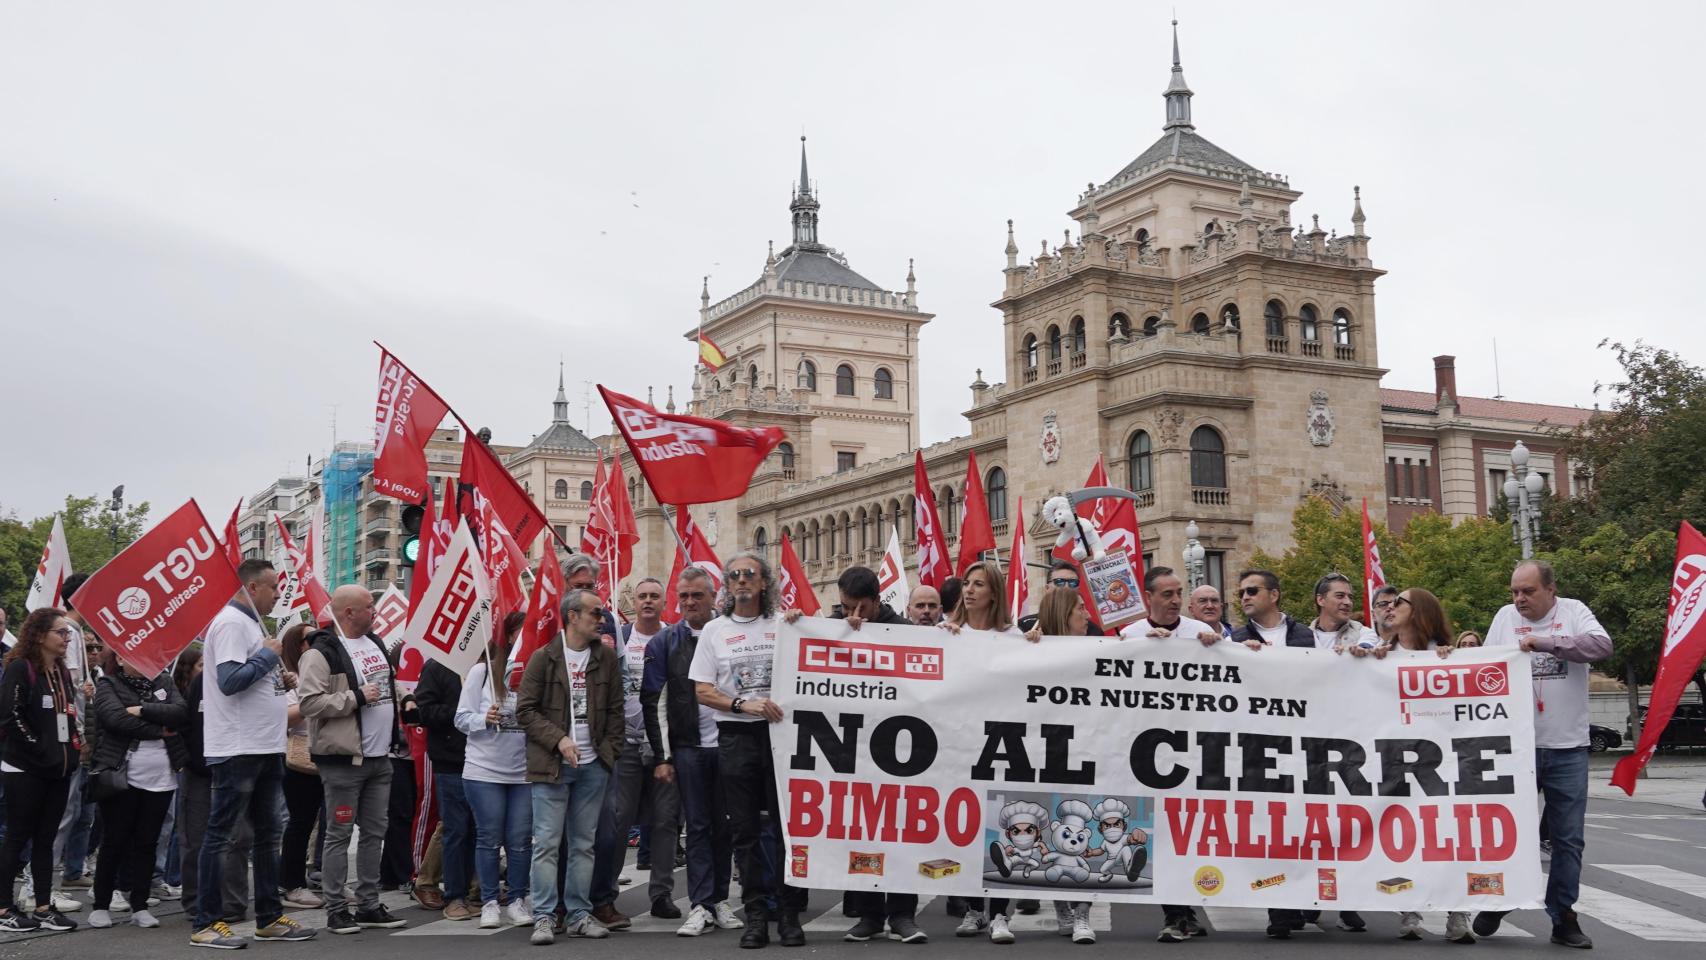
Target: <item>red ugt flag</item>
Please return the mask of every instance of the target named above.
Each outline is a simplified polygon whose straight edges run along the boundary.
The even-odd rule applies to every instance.
[[[1685,520],[1679,532],[1664,647],[1652,687],[1648,711],[1640,740],[1634,752],[1617,763],[1610,782],[1633,796],[1638,775],[1656,750],[1659,737],[1672,718],[1679,699],[1706,657],[1706,552],[1706,538]]]
[[[313,541],[313,530],[309,531],[303,547],[299,548],[285,526],[280,515],[275,514],[274,518],[281,540],[298,581],[297,601],[290,610],[303,609],[309,610],[311,622],[318,626],[332,622],[329,594],[315,571],[312,563]]]
[[[431,491],[424,448],[432,433],[450,410],[449,405],[387,350],[381,346],[375,424],[375,457],[372,471],[374,491],[410,503],[420,503]]]
[[[939,589],[950,575],[945,542],[934,497],[931,490],[921,451],[915,451],[915,524],[919,583]]]
[[[1366,497],[1362,503],[1362,536],[1365,556],[1364,611],[1364,624],[1373,627],[1372,610],[1372,598],[1377,590],[1386,585],[1378,546],[1371,523]]]
[[[989,514],[987,501],[975,457],[975,452],[970,452],[964,490],[964,511],[959,533],[958,554],[955,568],[962,576],[967,567],[978,560],[982,552],[997,549]],[[1022,527],[1022,522],[1016,522],[1016,526]]]
[[[548,524],[541,509],[486,445],[464,425],[465,436],[458,484],[464,489],[459,493],[458,508],[465,513],[479,508],[465,497],[476,490],[490,502],[497,516],[522,551],[529,550],[534,540]]]
[[[798,609],[808,616],[816,616],[821,607],[793,547],[788,532],[784,529],[780,552],[779,603],[782,610]]]
[[[91,627],[115,654],[150,678],[160,673],[188,646],[241,587],[237,572],[218,543],[214,532],[193,498],[91,576],[71,599]]]
[[[767,455],[784,439],[785,433],[777,426],[752,429],[737,428],[719,420],[661,413],[647,404],[599,386],[599,390],[641,471],[660,503],[679,505],[715,502],[739,497],[747,490],[754,472]]]

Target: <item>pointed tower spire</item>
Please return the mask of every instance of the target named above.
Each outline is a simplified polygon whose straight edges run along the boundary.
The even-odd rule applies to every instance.
[[[1351,219],[1354,226],[1353,231],[1354,236],[1363,236],[1366,218],[1360,202],[1360,186],[1354,186],[1354,207]]]
[[[702,280],[702,286],[701,299],[702,309],[708,309],[710,303],[710,299],[708,291],[708,275],[705,275]]]
[[[673,384],[668,385],[666,412],[673,414],[677,411],[673,397]]]
[[[559,385],[553,405],[553,421],[559,423],[567,423],[569,419],[569,403],[566,394],[563,362],[559,362]]]
[[[803,250],[823,250],[817,235],[819,203],[813,195],[808,177],[805,142],[806,138],[802,135],[800,178],[790,208],[793,226],[793,248]]]
[[[1190,102],[1193,95],[1183,76],[1178,43],[1177,19],[1172,21],[1173,33],[1173,58],[1170,82],[1164,94],[1166,105],[1166,119],[1164,130],[1182,129],[1187,130],[1194,129],[1191,119],[1191,111]]]
[[[1008,237],[1005,252],[1007,260],[1007,268],[1013,269],[1018,267],[1017,261],[1019,250],[1016,244],[1014,232],[1014,223],[1013,219],[1007,219],[1007,226]]]
[[[795,196],[810,196],[811,192],[808,174],[806,146],[806,138],[802,133],[801,140],[801,151],[800,174]]]
[[[911,294],[916,293],[916,280],[914,270],[914,260],[909,258],[909,266],[906,278],[907,288],[906,293]]]

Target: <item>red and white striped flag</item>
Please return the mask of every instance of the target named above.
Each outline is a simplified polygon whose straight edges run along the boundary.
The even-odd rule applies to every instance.
[[[1372,599],[1375,592],[1386,584],[1377,541],[1372,527],[1366,497],[1362,502],[1362,536],[1365,562],[1364,603],[1364,624],[1373,627],[1372,610]]]
[[[915,528],[919,583],[939,589],[951,574],[947,552],[946,541],[922,456],[922,451],[915,451]]]
[[[1610,782],[1632,796],[1640,773],[1657,748],[1659,738],[1672,718],[1679,700],[1706,660],[1706,538],[1685,520],[1680,526],[1663,650],[1654,678],[1641,737],[1633,753],[1619,760]]]
[[[779,603],[782,610],[799,609],[807,616],[815,616],[820,612],[821,606],[804,572],[803,567],[792,545],[788,532],[784,529],[780,552],[779,571]]]
[[[1014,537],[1008,571],[1007,591],[1009,599],[1011,619],[1016,622],[1025,614],[1028,601],[1028,574],[1026,566],[1026,557],[1028,553],[1021,495],[1018,500],[1014,523]]]

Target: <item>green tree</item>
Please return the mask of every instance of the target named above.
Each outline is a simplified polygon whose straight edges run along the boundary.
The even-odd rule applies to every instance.
[[[1258,551],[1252,559],[1252,567],[1272,570],[1280,579],[1282,608],[1295,619],[1308,624],[1315,616],[1313,592],[1315,582],[1325,573],[1337,570],[1359,585],[1362,579],[1363,559],[1360,514],[1349,509],[1337,514],[1332,504],[1320,497],[1309,497],[1293,513],[1293,547],[1278,557]],[[1394,540],[1384,527],[1377,525],[1375,532],[1384,562],[1393,554]],[[1229,596],[1230,616],[1235,620],[1241,620],[1236,599]],[[1361,588],[1357,591],[1360,604]]]
[[[65,535],[73,571],[91,574],[115,555],[115,531],[112,513],[104,509],[105,502],[102,498],[67,495],[63,510],[24,522],[14,515],[0,516],[0,602],[14,622],[22,620],[24,600],[57,514],[63,518]],[[116,528],[117,544],[122,547],[136,540],[146,528],[150,504],[145,502],[128,506],[119,516]]]
[[[1606,523],[1574,545],[1547,552],[1541,556],[1553,565],[1562,591],[1588,605],[1614,640],[1613,656],[1597,666],[1603,672],[1642,684],[1651,683],[1663,642],[1677,535],[1669,530],[1652,530],[1637,539],[1619,525]]]

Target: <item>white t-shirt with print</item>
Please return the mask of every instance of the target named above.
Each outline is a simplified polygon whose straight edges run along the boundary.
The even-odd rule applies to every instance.
[[[247,612],[227,604],[208,626],[204,641],[205,676],[202,709],[204,716],[204,756],[214,758],[285,753],[287,717],[286,691],[279,667],[232,696],[221,692],[217,678],[220,663],[244,663],[263,649],[265,637],[260,624]]]
[[[591,646],[576,652],[564,641],[564,655],[570,681],[570,709],[571,735],[582,763],[588,762],[594,755],[589,723],[587,715],[588,699],[587,670],[591,654]]]
[[[1189,639],[1195,641],[1204,632],[1219,634],[1205,623],[1186,616],[1181,615],[1178,625],[1172,628],[1173,637]],[[1156,628],[1147,617],[1127,625],[1119,631],[1120,636],[1127,639],[1138,638],[1147,638],[1148,633]],[[1283,625],[1281,637],[1283,642]]]
[[[641,634],[636,627],[630,633],[623,652],[624,669],[625,725],[625,736],[628,743],[637,744],[646,742],[643,710],[640,697],[645,665],[645,653],[647,644],[657,634]]]
[[[710,707],[697,703],[699,735],[698,745],[703,748],[714,748],[719,745],[717,721],[719,713]],[[702,635],[703,629],[695,630],[688,626],[696,642],[695,652],[697,648],[697,644]]]
[[[725,615],[708,623],[701,633],[689,671],[689,678],[694,681],[711,683],[726,696],[746,699],[770,697],[777,628],[775,617],[744,618]],[[714,711],[718,721],[763,721],[763,717],[743,709],[742,713]]]
[[[1529,653],[1535,700],[1535,746],[1548,749],[1567,749],[1589,745],[1588,689],[1590,668],[1588,664],[1563,660],[1550,653],[1537,650]],[[1484,641],[1484,646],[1519,645],[1522,639],[1529,636],[1576,637],[1592,634],[1605,636],[1606,632],[1590,609],[1578,600],[1558,596],[1552,611],[1540,621],[1526,621],[1512,605],[1506,605],[1496,615]]]
[[[516,691],[506,683],[503,691],[505,699],[499,704],[499,721],[495,726],[486,724],[486,712],[494,704],[494,695],[487,677],[487,663],[479,662],[472,667],[464,681],[455,717],[455,726],[467,736],[463,772],[463,779],[490,783],[521,784],[526,782],[526,735],[516,718]]]
[[[379,688],[379,698],[362,705],[360,717],[363,755],[369,758],[388,756],[391,752],[395,705],[392,695],[391,670],[384,651],[376,642],[365,636],[352,639],[339,634],[343,646],[363,684],[372,684]]]

